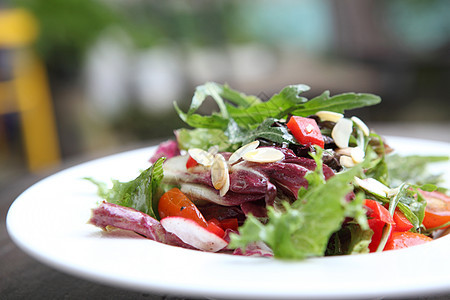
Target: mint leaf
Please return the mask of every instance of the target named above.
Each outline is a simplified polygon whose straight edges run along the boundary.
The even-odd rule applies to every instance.
[[[154,210],[153,196],[155,195],[163,177],[163,163],[166,158],[159,158],[152,166],[145,170],[136,178],[128,182],[121,182],[113,179],[113,186],[111,189],[107,189],[105,184],[97,181],[91,178],[84,178],[97,185],[99,196],[103,198],[108,202],[136,209],[149,215],[154,218],[156,218]]]

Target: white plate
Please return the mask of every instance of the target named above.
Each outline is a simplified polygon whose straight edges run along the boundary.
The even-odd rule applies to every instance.
[[[102,233],[100,229],[86,223],[90,216],[90,210],[97,205],[96,187],[81,178],[87,175],[106,182],[111,179],[128,180],[136,177],[139,171],[150,165],[146,162],[155,148],[146,148],[111,156],[85,163],[50,176],[27,189],[12,205],[7,215],[7,227],[10,235],[20,248],[35,258],[55,268],[77,276],[114,286],[154,293],[164,293],[191,297],[280,299],[287,298],[349,298],[414,296],[442,292],[450,292],[450,236],[419,246],[407,249],[375,254],[308,259],[300,262],[283,261],[264,258],[255,258],[199,252],[160,244],[140,237],[132,233],[111,235]],[[390,137],[387,142],[401,153],[450,154],[450,144],[430,141]],[[449,186],[450,164],[446,163],[440,166],[446,173],[447,186]]]

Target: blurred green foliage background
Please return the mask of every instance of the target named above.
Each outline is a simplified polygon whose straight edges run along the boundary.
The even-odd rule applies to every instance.
[[[289,84],[304,83],[313,87],[308,96],[314,96],[329,88],[332,94],[349,91],[377,93],[384,99],[381,106],[356,112],[369,122],[442,122],[448,127],[450,83],[450,2],[445,0],[415,1],[408,0],[358,1],[313,0],[249,1],[187,1],[171,0],[167,1],[35,0],[12,0],[3,4],[0,9],[25,8],[34,15],[38,22],[40,35],[34,47],[46,66],[54,105],[60,146],[63,159],[103,149],[110,149],[170,137],[173,129],[183,125],[175,115],[172,105],[173,100],[185,107],[189,102],[195,87],[205,81],[227,82],[234,88],[250,94],[269,96]],[[20,131],[14,123],[14,116],[2,116],[5,130],[10,132],[2,151],[12,154],[11,148],[21,148]],[[24,155],[19,149],[19,162]]]

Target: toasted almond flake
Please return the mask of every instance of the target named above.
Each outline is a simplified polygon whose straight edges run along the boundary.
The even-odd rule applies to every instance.
[[[213,185],[215,189],[220,190],[225,184],[227,180],[229,181],[228,165],[227,164],[224,158],[221,154],[217,154],[214,156],[214,160],[211,166],[211,180]]]
[[[250,151],[246,152],[243,156],[243,159],[247,161],[262,163],[267,163],[279,161],[285,158],[284,153],[279,150],[273,148],[265,147],[264,148],[260,148]]]
[[[355,123],[358,128],[360,128],[365,136],[369,136],[370,132],[370,131],[368,127],[362,120],[355,116],[351,117],[351,119],[354,123]]]
[[[214,156],[210,153],[201,149],[197,148],[193,148],[188,150],[188,154],[196,161],[200,164],[208,167],[211,166],[214,160]]]
[[[219,193],[219,194],[222,198],[228,191],[230,187],[230,182],[229,173],[227,172],[226,180],[225,181],[224,185],[220,188]]]
[[[345,116],[343,114],[329,111],[320,111],[315,114],[320,118],[321,121],[326,121],[337,122],[342,118]]]
[[[217,145],[213,145],[215,146],[211,146],[208,150],[208,152],[212,154],[213,155],[217,154],[219,151],[219,146]]]
[[[336,124],[333,129],[331,135],[336,145],[340,148],[347,148],[349,143],[350,136],[352,132],[353,128],[353,122],[350,120],[345,118],[341,118]]]
[[[355,180],[358,185],[365,190],[377,195],[384,197],[387,197],[391,190],[390,188],[378,181],[372,178],[362,179],[355,177]]]
[[[353,160],[350,156],[343,155],[340,157],[340,161],[339,161],[341,165],[347,168],[351,168],[351,167],[355,166],[355,162]]]
[[[254,141],[245,145],[244,145],[238,149],[230,156],[229,161],[228,159],[229,164],[233,164],[237,162],[246,152],[254,150],[259,146],[259,141]]]
[[[351,157],[351,153],[352,147],[347,147],[345,148],[338,148],[334,151],[338,154],[341,155],[345,155]]]
[[[360,147],[353,147],[355,148],[351,148],[351,157],[355,163],[360,163],[364,161],[365,153]]]

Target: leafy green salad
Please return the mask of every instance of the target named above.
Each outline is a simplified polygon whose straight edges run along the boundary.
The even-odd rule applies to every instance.
[[[108,231],[120,229],[133,231],[151,240],[183,248],[237,255],[260,256],[299,260],[311,257],[367,253],[399,249],[429,242],[447,233],[450,225],[450,198],[440,184],[440,177],[426,172],[427,163],[447,161],[448,156],[399,156],[382,137],[375,133],[359,118],[350,114],[349,110],[378,104],[381,100],[379,96],[362,93],[345,93],[332,96],[326,91],[310,100],[302,95],[311,88],[303,84],[287,86],[267,100],[239,92],[226,85],[210,82],[196,88],[189,108],[185,112],[175,103],[175,110],[188,127],[175,130],[174,138],[160,144],[154,152],[149,154],[151,166],[130,182],[112,181],[112,186],[92,178],[86,178],[98,186],[98,194],[104,200],[93,210],[89,223]],[[219,109],[211,114],[200,113],[204,101],[214,101]]]

